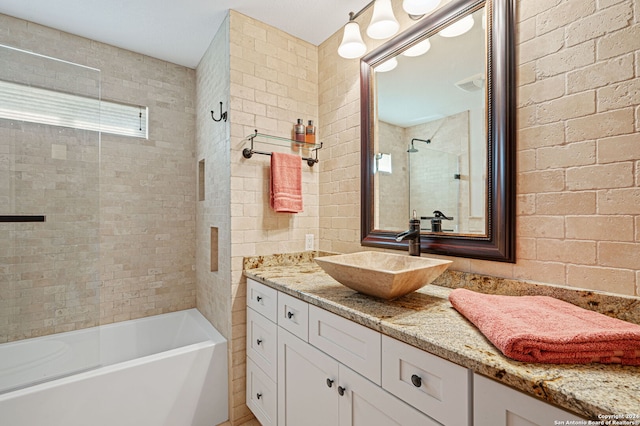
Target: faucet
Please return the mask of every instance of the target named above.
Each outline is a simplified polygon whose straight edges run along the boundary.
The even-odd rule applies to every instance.
[[[431,219],[431,231],[434,232],[442,232],[442,220],[453,220],[453,217],[448,217],[438,210],[436,210],[432,213],[435,215]]]
[[[414,209],[413,214],[413,218],[409,222],[409,230],[403,232],[395,236],[396,241],[399,242],[408,239],[409,241],[408,247],[409,255],[414,256],[420,256],[421,253],[420,248],[420,221],[417,217],[416,211]]]

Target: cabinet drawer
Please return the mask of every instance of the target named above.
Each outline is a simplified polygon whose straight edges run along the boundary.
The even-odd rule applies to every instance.
[[[588,424],[586,420],[555,406],[478,374],[474,374],[474,425],[479,426],[536,426],[562,424]],[[600,424],[598,421],[590,424]],[[603,420],[602,424],[607,424]]]
[[[276,323],[277,297],[278,292],[274,289],[257,282],[251,279],[247,279],[247,305],[270,320]]]
[[[470,398],[470,374],[469,370],[436,356],[432,355],[412,346],[386,336],[382,336],[382,387],[439,422],[448,425],[471,425]]]
[[[338,360],[343,364],[363,375],[376,384],[381,385],[381,338],[380,333],[324,310],[315,306],[309,306],[309,342],[326,353]]]
[[[264,317],[250,308],[247,308],[247,340],[246,344],[247,356],[251,358],[272,380],[276,380],[277,356],[277,325]]]
[[[308,304],[305,302],[283,293],[278,293],[278,316],[277,321],[278,325],[285,329],[304,341],[308,341]]]
[[[246,403],[259,421],[264,426],[274,426],[278,423],[276,421],[277,409],[277,390],[275,382],[268,378],[266,374],[254,363],[249,359],[247,359]]]

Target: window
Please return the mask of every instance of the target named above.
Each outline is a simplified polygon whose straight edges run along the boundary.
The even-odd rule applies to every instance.
[[[148,107],[130,105],[86,97],[23,85],[4,81],[0,81],[0,117],[9,119],[82,129],[135,137],[148,138]]]

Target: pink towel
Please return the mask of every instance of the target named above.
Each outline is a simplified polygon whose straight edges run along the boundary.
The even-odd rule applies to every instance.
[[[270,195],[270,206],[277,212],[298,213],[303,211],[302,194],[301,160],[299,156],[290,154],[273,152],[271,156],[271,172]]]
[[[508,357],[525,362],[556,363],[579,363],[584,364],[594,362],[633,365],[640,365],[640,326],[595,312],[586,310],[566,302],[546,296],[508,296],[483,294],[464,289],[456,289],[451,292],[449,299],[453,307],[478,327],[489,340]]]

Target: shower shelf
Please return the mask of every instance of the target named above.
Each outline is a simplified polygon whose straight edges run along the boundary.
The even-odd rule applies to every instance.
[[[303,148],[315,153],[315,158],[309,157],[301,157],[301,160],[306,161],[310,167],[319,162],[318,157],[318,150],[322,149],[323,143],[316,143],[312,144],[304,142],[300,142],[287,138],[280,137],[267,134],[259,133],[255,129],[255,133],[248,136],[243,140],[250,142],[250,148],[244,148],[242,152],[244,158],[250,159],[253,154],[267,155],[271,155],[273,152],[254,150],[254,142],[278,145],[282,145],[282,143],[292,144],[296,147]]]

